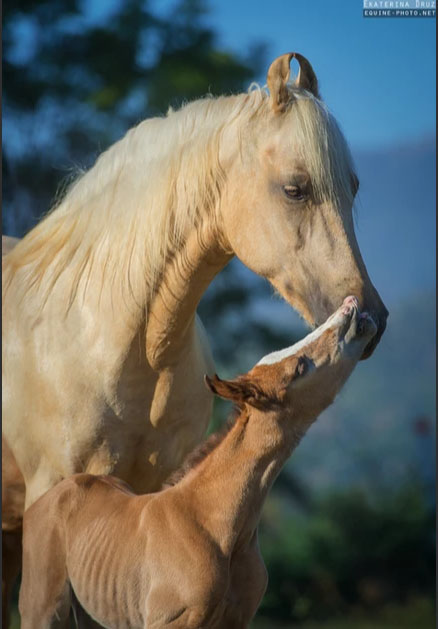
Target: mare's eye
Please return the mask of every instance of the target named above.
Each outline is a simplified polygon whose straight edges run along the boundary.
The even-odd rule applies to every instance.
[[[291,185],[287,185],[283,187],[283,188],[285,195],[290,199],[294,201],[301,201],[305,199],[305,195],[303,191],[300,187],[301,186]]]

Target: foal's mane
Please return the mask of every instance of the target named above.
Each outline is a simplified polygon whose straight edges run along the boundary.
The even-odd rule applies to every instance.
[[[268,93],[259,87],[244,94],[215,98],[209,97],[187,104],[178,111],[169,111],[166,117],[144,120],[101,155],[93,167],[74,182],[60,201],[38,225],[6,256],[4,292],[16,273],[20,272],[20,281],[15,284],[23,300],[34,299],[34,308],[42,308],[61,278],[67,313],[79,293],[84,300],[91,278],[94,286],[110,286],[119,303],[125,303],[130,310],[143,313],[153,294],[165,262],[179,249],[189,226],[198,226],[205,217],[215,225],[220,220],[219,203],[227,175],[218,157],[227,130],[233,125],[236,155],[244,155],[243,144],[254,146],[260,130],[267,125],[268,116],[272,116]],[[335,199],[342,193],[351,193],[349,174],[352,169],[348,147],[335,121],[322,103],[303,89],[290,87],[290,106],[284,116],[293,118],[294,145],[305,161],[315,192],[321,196]]]
[[[162,486],[163,490],[176,485],[211,454],[225,439],[237,423],[241,423],[243,419],[242,415],[248,411],[236,408],[232,413],[223,427],[210,435],[207,439],[196,447],[192,452],[188,454],[180,468],[174,471],[166,480]]]

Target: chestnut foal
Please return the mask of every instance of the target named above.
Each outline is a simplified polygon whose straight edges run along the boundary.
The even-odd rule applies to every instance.
[[[330,404],[353,369],[377,329],[369,315],[359,313],[357,300],[350,296],[324,325],[290,348],[266,356],[247,374],[230,381],[205,377],[211,391],[236,403],[241,412],[222,440],[215,435],[190,457],[180,473],[160,492],[136,496],[126,484],[113,477],[79,474],[64,480],[47,492],[24,513],[23,576],[19,602],[23,629],[37,629],[66,626],[72,591],[86,611],[103,626],[114,628],[216,628],[246,628],[258,607],[267,585],[267,573],[258,548],[257,528],[262,506],[274,479],[317,415]]]

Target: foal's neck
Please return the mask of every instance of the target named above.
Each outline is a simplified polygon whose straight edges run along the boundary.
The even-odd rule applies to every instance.
[[[190,494],[195,510],[203,525],[219,543],[224,552],[230,551],[237,544],[251,538],[252,534],[257,526],[262,508],[267,495],[275,479],[294,448],[300,440],[304,431],[299,429],[294,429],[289,418],[283,417],[280,421],[278,412],[262,412],[251,408],[243,410],[235,424],[222,442],[188,476],[184,484]]]

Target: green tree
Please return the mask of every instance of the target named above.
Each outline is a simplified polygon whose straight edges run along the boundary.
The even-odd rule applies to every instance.
[[[204,23],[205,5],[199,0],[181,0],[166,15],[158,12],[159,3],[146,0],[126,0],[108,4],[103,14],[93,15],[92,4],[73,0],[10,0],[3,5],[3,64],[4,196],[3,230],[12,235],[23,235],[48,208],[62,182],[80,168],[90,166],[99,153],[122,135],[129,127],[150,115],[164,113],[170,104],[174,106],[209,93],[216,94],[243,90],[259,69],[263,54],[262,46],[255,46],[244,59],[223,49],[217,44],[215,32]]]

